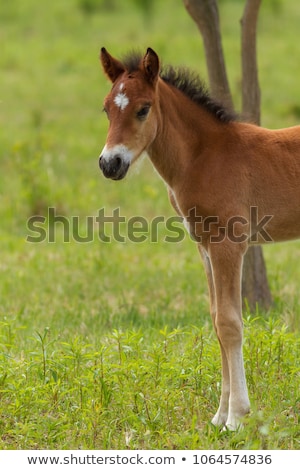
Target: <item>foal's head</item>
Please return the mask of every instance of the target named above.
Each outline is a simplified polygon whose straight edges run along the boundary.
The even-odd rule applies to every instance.
[[[155,52],[149,47],[146,54],[138,64],[129,64],[125,65],[111,56],[103,47],[100,56],[104,71],[113,84],[112,88],[104,102],[104,108],[109,120],[109,129],[106,144],[99,159],[100,167],[106,177],[116,180],[124,178],[131,163],[139,157],[148,147],[156,136],[157,124],[155,97],[156,86],[159,74],[159,59]]]

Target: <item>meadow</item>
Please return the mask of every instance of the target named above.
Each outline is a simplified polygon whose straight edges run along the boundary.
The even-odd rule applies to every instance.
[[[165,63],[189,66],[199,71],[204,80],[207,76],[201,38],[181,1],[169,0],[142,3],[136,0],[54,0],[50,2],[13,0],[0,3],[0,140],[1,144],[0,167],[0,449],[300,449],[300,363],[299,242],[264,247],[264,251],[274,303],[270,311],[244,312],[245,331],[244,354],[252,409],[243,429],[235,433],[220,432],[209,423],[218,405],[221,378],[219,348],[210,322],[206,280],[195,245],[187,235],[179,242],[165,242],[169,232],[165,224],[159,224],[154,238],[150,224],[156,216],[173,217],[164,185],[146,160],[137,165],[124,181],[115,183],[104,179],[98,168],[98,157],[106,139],[107,121],[102,110],[102,101],[110,87],[101,70],[98,59],[100,47],[104,46],[116,57],[137,46],[143,50],[150,46],[157,51]],[[262,100],[262,125],[274,128],[300,124],[300,54],[299,35],[300,5],[297,0],[265,0],[261,8],[258,32],[258,54]],[[238,111],[240,104],[239,22],[244,1],[221,0],[220,11],[225,53],[232,92]],[[113,224],[97,225],[96,220],[100,210],[112,218],[116,207],[127,220],[142,216],[150,222],[144,240],[135,241],[125,222],[120,225],[122,241],[116,240]],[[45,237],[41,240],[30,224],[38,215]]]

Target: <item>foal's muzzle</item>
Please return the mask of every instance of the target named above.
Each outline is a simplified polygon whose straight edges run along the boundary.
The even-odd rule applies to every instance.
[[[125,161],[120,154],[117,154],[107,160],[102,154],[99,158],[99,166],[103,173],[105,177],[115,180],[119,180],[123,179],[126,175],[129,167],[129,163]]]

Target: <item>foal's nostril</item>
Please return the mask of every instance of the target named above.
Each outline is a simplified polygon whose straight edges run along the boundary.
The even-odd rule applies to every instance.
[[[110,178],[114,180],[119,180],[124,178],[126,174],[129,167],[129,163],[124,160],[122,154],[117,153],[113,155],[109,154],[109,155],[102,153],[99,158],[99,165],[100,169],[106,178]]]
[[[121,167],[122,163],[122,160],[118,155],[115,159],[115,169],[117,170]]]

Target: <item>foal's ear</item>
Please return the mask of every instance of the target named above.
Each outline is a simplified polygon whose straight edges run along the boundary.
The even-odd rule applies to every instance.
[[[155,84],[158,78],[160,67],[159,59],[155,51],[150,48],[148,48],[143,60],[143,66],[146,77],[150,83]]]
[[[115,81],[125,70],[121,62],[114,58],[108,53],[104,47],[101,48],[100,59],[105,73],[112,82],[116,82]]]

